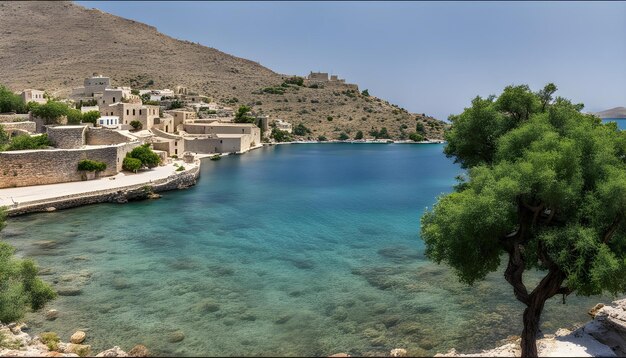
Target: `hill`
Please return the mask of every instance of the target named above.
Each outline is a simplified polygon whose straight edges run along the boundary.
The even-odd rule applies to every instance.
[[[313,83],[306,81],[303,86],[291,85],[283,88],[285,92],[262,89],[279,87],[291,75],[279,74],[255,62],[229,55],[218,50],[187,41],[178,40],[158,32],[155,27],[68,2],[0,2],[0,82],[16,91],[26,88],[41,88],[60,96],[68,95],[73,87],[81,86],[84,78],[96,73],[111,77],[114,85],[138,88],[173,88],[178,85],[184,85],[191,91],[210,96],[214,101],[231,104],[234,108],[242,104],[252,105],[254,112],[286,120],[295,125],[302,123],[313,131],[312,136],[324,135],[332,140],[344,131],[351,137],[361,129],[367,138],[369,131],[385,127],[395,140],[415,131],[418,122],[424,126],[426,136],[431,139],[440,139],[446,124],[423,114],[414,114],[378,98],[363,95],[355,87],[337,82],[327,82],[320,88],[310,88]]]
[[[603,111],[595,113],[598,117],[603,118],[626,118],[626,107],[617,107]]]

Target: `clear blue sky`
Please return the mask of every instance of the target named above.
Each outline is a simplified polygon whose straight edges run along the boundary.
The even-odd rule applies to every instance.
[[[596,111],[626,105],[626,2],[304,2],[100,2],[78,1],[83,5],[156,26],[159,31],[173,37],[200,43],[234,55],[253,60],[279,73],[305,75],[311,70],[334,73],[378,96],[418,113],[424,112],[441,119],[460,112],[474,96],[498,93],[505,85],[527,83],[535,90],[549,82],[557,83],[560,95],[586,104],[586,111]]]

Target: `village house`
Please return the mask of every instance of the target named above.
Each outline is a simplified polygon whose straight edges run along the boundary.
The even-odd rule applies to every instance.
[[[273,122],[276,128],[280,130],[285,131],[289,133],[292,133],[292,124],[281,119],[274,119]]]
[[[25,89],[25,90],[21,92],[21,97],[24,102],[24,103],[35,102],[39,104],[44,104],[48,101],[47,100],[44,96],[45,92],[40,90],[29,89]]]
[[[139,121],[141,124],[143,129],[149,129],[153,127],[155,123],[155,119],[159,117],[159,106],[151,105],[144,105],[141,103],[127,103],[120,102],[100,107],[100,112],[102,116],[115,116],[119,117],[120,124],[128,125],[134,121]]]

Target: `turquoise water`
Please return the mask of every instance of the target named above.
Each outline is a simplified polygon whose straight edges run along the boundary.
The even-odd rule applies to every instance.
[[[118,345],[127,350],[140,342],[159,355],[302,355],[325,356],[342,351],[357,355],[381,355],[401,346],[414,355],[432,354],[454,347],[462,351],[493,347],[497,341],[521,331],[521,308],[499,272],[471,288],[458,283],[448,269],[425,260],[423,243],[419,239],[419,219],[425,207],[432,205],[439,194],[450,190],[460,169],[442,154],[443,145],[361,144],[308,144],[270,147],[216,161],[204,160],[199,184],[187,190],[164,193],[162,199],[124,204],[103,204],[11,219],[2,235],[24,255],[38,260],[46,279],[65,294],[45,308],[57,308],[61,313],[57,321],[44,321],[42,311],[26,317],[33,332],[57,331],[65,341],[77,329],[87,330],[88,340],[96,351]],[[543,329],[548,332],[588,320],[584,312],[600,299],[570,298],[565,306],[554,300],[547,305]],[[184,340],[173,343],[168,340],[182,332]]]
[[[622,130],[626,130],[626,118],[607,118],[602,120],[604,121],[602,122],[616,122],[618,126],[618,128]]]

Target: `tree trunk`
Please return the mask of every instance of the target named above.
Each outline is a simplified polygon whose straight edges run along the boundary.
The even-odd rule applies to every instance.
[[[539,329],[540,318],[543,307],[543,302],[538,306],[534,305],[534,304],[527,307],[524,312],[523,319],[524,327],[521,336],[521,357],[538,357],[538,354],[536,342]]]

